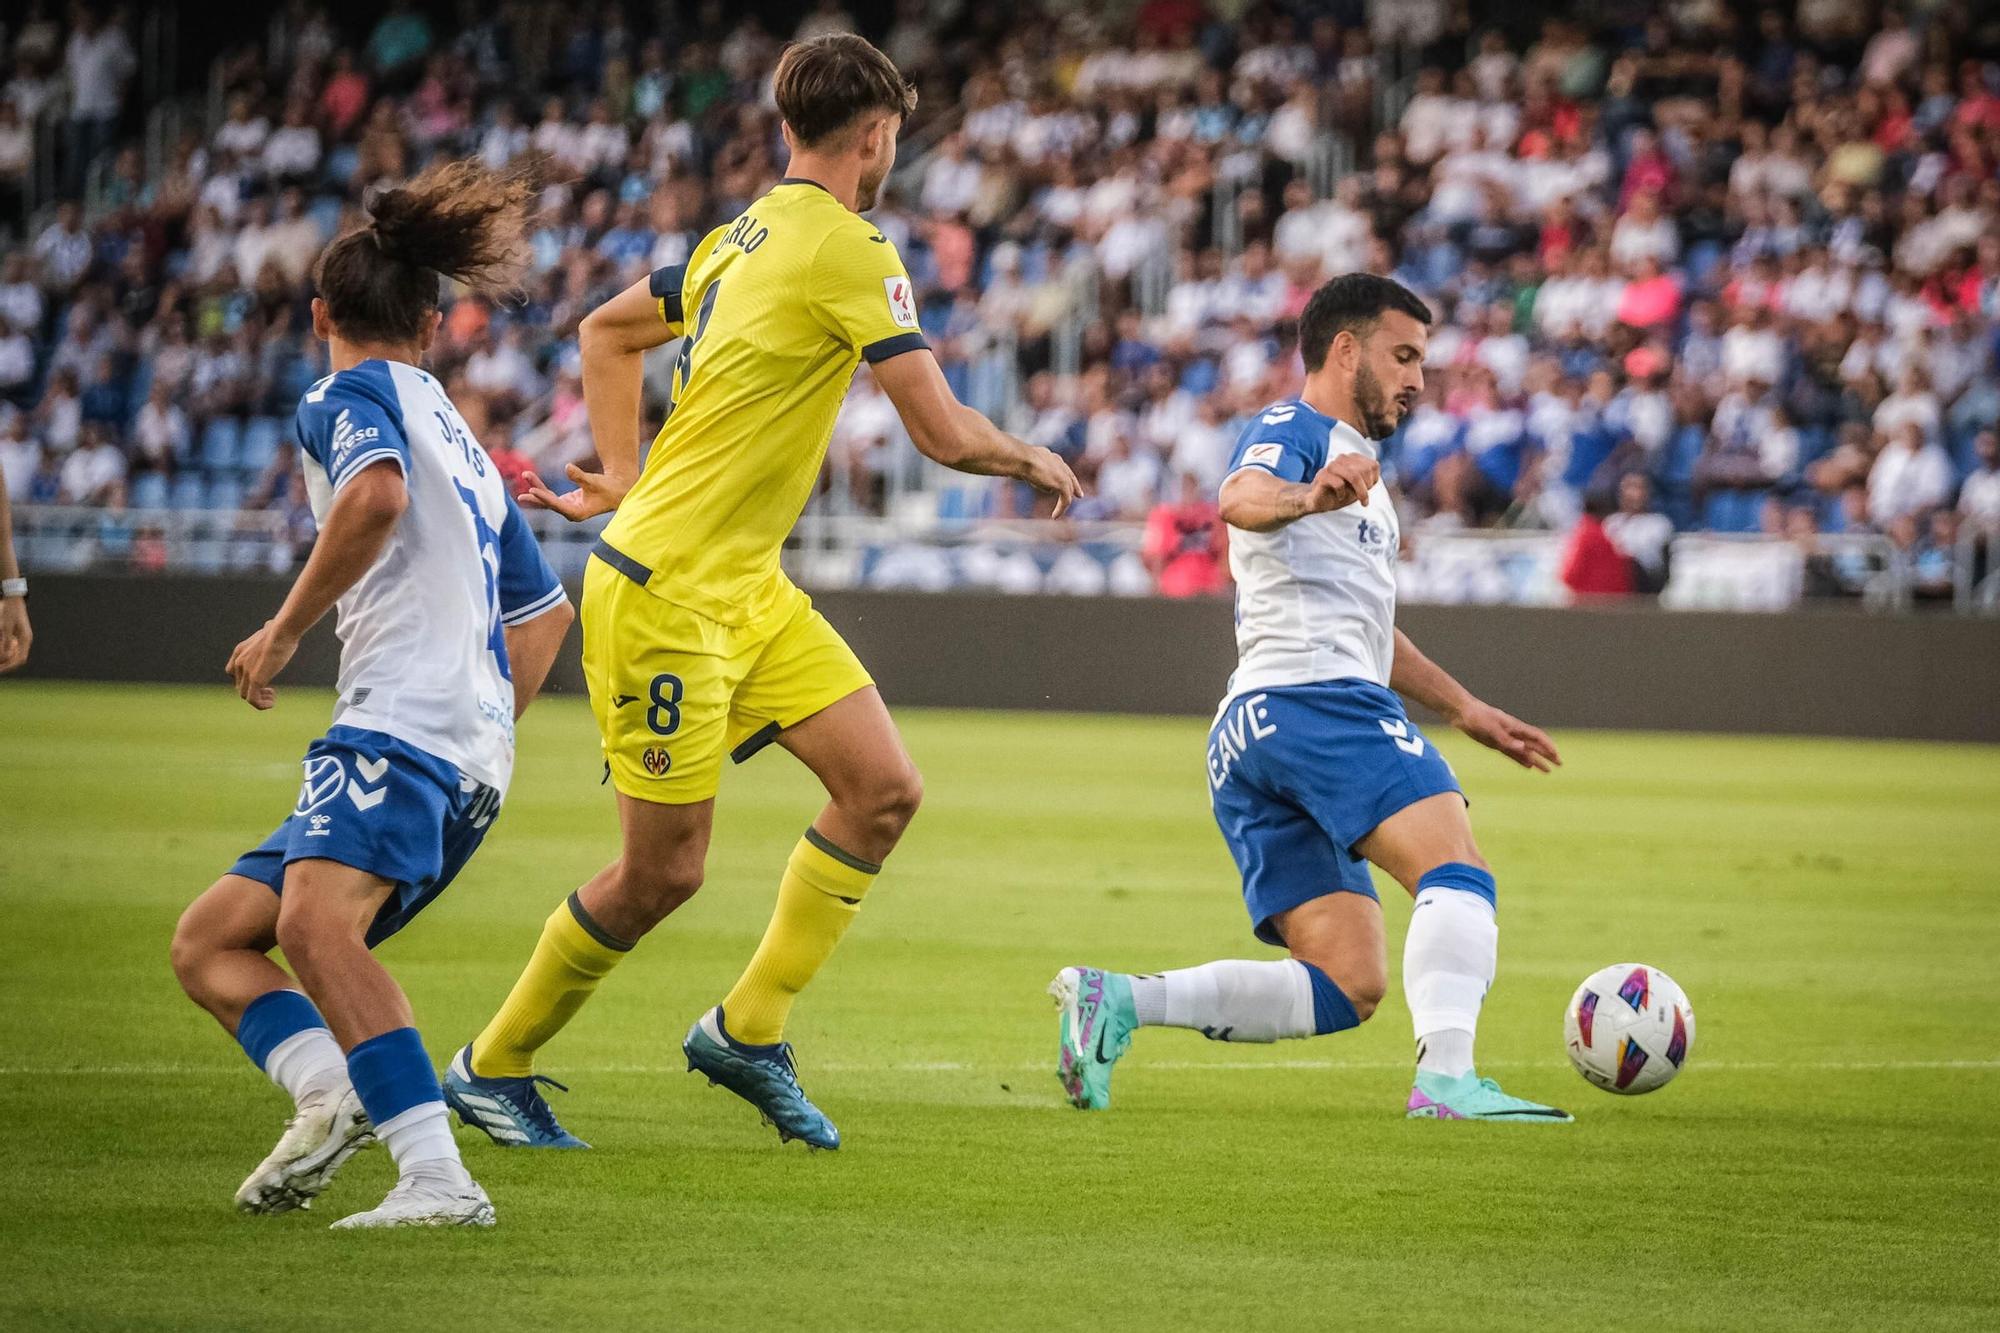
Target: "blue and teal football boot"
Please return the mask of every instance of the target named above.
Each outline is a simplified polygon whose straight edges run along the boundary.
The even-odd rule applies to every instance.
[[[690,1071],[705,1074],[713,1085],[720,1085],[753,1105],[778,1132],[782,1143],[797,1139],[816,1150],[838,1150],[840,1133],[825,1114],[804,1096],[798,1082],[790,1043],[751,1046],[729,1036],[723,1025],[723,1013],[719,1006],[704,1014],[689,1030],[682,1046]]]
[[[567,1092],[566,1086],[545,1076],[503,1077],[481,1077],[472,1072],[470,1043],[452,1059],[441,1082],[444,1100],[464,1123],[482,1131],[499,1146],[574,1149],[585,1149],[591,1146],[560,1126],[538,1085],[545,1084]]]

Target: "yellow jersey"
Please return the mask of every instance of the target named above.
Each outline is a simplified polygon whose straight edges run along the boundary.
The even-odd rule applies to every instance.
[[[838,411],[858,365],[925,348],[910,279],[893,243],[817,183],[788,178],[699,243],[684,266],[655,271],[650,282],[664,321],[685,337],[673,375],[673,402],[636,481],[606,528],[598,554],[655,594],[729,626],[746,624],[782,591],[778,552],[813,491]]]

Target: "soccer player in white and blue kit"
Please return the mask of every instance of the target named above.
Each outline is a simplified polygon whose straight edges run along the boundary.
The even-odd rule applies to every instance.
[[[370,199],[370,222],[331,243],[315,267],[314,330],[329,345],[332,373],[304,395],[295,421],[319,539],[279,612],[235,650],[227,666],[241,695],[258,710],[274,706],[273,682],[308,629],[334,608],[342,650],[333,726],[305,752],[303,781],[292,814],[186,909],[173,939],[172,962],[186,994],[215,1017],[297,1107],[279,1143],[237,1191],[236,1206],[254,1214],[308,1206],[352,1152],[379,1138],[395,1158],[400,1180],[380,1207],[338,1221],[337,1228],[492,1224],[494,1208],[460,1161],[435,1073],[401,988],[370,952],[438,895],[473,856],[500,809],[512,770],[515,719],[539,690],[574,614],[494,466],[437,380],[419,367],[439,324],[440,274],[483,292],[505,292],[523,269],[530,183],[451,162]],[[281,946],[297,981],[268,955]]]
[[[1144,976],[1066,967],[1050,987],[1061,1009],[1059,1077],[1075,1106],[1107,1108],[1112,1068],[1140,1026],[1190,1027],[1215,1040],[1265,1042],[1352,1029],[1371,1016],[1387,990],[1385,930],[1367,862],[1379,866],[1416,899],[1404,953],[1404,988],[1417,1039],[1416,1075],[1405,1113],[1414,1118],[1565,1122],[1566,1112],[1511,1096],[1474,1072],[1473,1035],[1497,962],[1496,883],[1474,840],[1455,774],[1406,714],[1398,692],[1431,708],[1467,734],[1529,768],[1547,772],[1560,758],[1546,734],[1477,699],[1394,628],[1398,518],[1379,476],[1378,442],[1392,435],[1420,393],[1430,311],[1413,293],[1387,278],[1355,273],[1328,282],[1301,314],[1299,346],[1307,372],[1302,394],[1267,408],[1242,433],[1219,497],[1236,585],[1239,664],[1210,734],[1207,761],[1214,814],[1240,870],[1245,901],[1258,939],[1288,949],[1287,961],[1224,961]]]

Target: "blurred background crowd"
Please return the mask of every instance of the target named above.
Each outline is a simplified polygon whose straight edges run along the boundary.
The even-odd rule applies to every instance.
[[[1157,0],[988,6],[929,0],[866,7],[579,3],[325,6],[286,0],[186,87],[141,71],[170,29],[151,8],[27,5],[6,19],[0,122],[0,454],[30,566],[290,567],[312,540],[290,414],[325,362],[309,331],[310,264],[369,188],[444,154],[540,163],[548,185],[529,287],[516,305],[450,298],[433,365],[503,471],[552,474],[591,457],[574,335],[584,313],[652,268],[683,261],[699,237],[773,184],[784,166],[768,75],[786,39],[856,29],[882,44],[923,93],[877,222],[903,251],[929,339],[959,394],[1029,440],[1064,452],[1091,488],[1073,523],[1039,524],[1027,492],[924,464],[864,369],[837,424],[823,487],[800,530],[801,559],[828,581],[1191,595],[1228,589],[1214,494],[1242,423],[1300,385],[1293,321],[1320,281],[1351,269],[1392,273],[1435,311],[1423,404],[1384,451],[1416,569],[1426,550],[1479,550],[1480,592],[1531,600],[1655,593],[1722,539],[1792,552],[1805,595],[1857,595],[1892,567],[1902,596],[1949,598],[1985,578],[2000,499],[2000,11],[1975,0],[1591,3],[1509,8],[1460,0]],[[664,408],[665,355],[651,380],[650,420]]]

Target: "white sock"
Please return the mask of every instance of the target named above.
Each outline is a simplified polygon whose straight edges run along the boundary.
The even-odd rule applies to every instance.
[[[1222,960],[1196,967],[1131,978],[1135,1009],[1141,1026],[1171,1026],[1197,1030],[1214,1040],[1267,1043],[1281,1039],[1315,1035],[1312,982],[1305,966],[1293,960],[1271,961]]]
[[[1406,941],[1403,970],[1404,990],[1418,1044],[1420,1071],[1458,1077],[1473,1069],[1473,1037],[1483,999],[1496,974],[1498,924],[1492,907],[1477,895],[1457,888],[1433,887],[1418,893]]]
[[[327,1028],[316,1027],[302,1030],[287,1038],[271,1050],[265,1065],[266,1074],[293,1098],[296,1107],[308,1103],[348,1086],[347,1059]]]
[[[410,1108],[376,1128],[377,1137],[387,1147],[403,1178],[420,1173],[444,1178],[454,1184],[469,1185],[472,1181],[464,1167],[451,1132],[446,1104],[441,1101],[429,1101]]]

